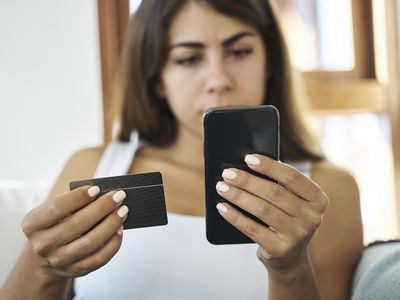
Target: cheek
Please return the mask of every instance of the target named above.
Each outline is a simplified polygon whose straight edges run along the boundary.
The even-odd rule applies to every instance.
[[[174,116],[179,120],[183,119],[190,114],[189,107],[184,99],[174,99],[172,98],[171,100],[167,100],[172,112],[173,112]]]
[[[196,114],[195,108],[193,103],[195,99],[195,95],[194,94],[193,89],[189,88],[190,86],[186,79],[184,84],[177,84],[173,86],[169,86],[166,90],[166,100],[173,114],[178,121],[178,122],[182,122],[186,123],[192,120],[194,115]]]
[[[263,64],[257,63],[253,64],[250,64],[246,70],[241,69],[239,81],[239,83],[242,87],[242,92],[248,104],[255,105],[261,104],[263,102],[265,93],[265,87],[266,73]]]
[[[192,132],[197,132],[197,134],[201,134],[201,120],[198,112],[189,98],[183,95],[190,96],[186,93],[180,93],[179,95],[175,95],[175,97],[170,97],[166,100],[178,124],[179,130],[182,130],[182,128],[188,129]]]
[[[263,102],[266,92],[266,83],[265,85],[267,78],[267,69],[266,64],[265,57],[260,57],[260,60],[262,63],[255,64],[254,69],[254,92],[255,96],[258,100],[258,104],[260,104]]]
[[[190,72],[185,72],[181,70],[177,71],[172,71],[163,73],[163,81],[164,85],[165,96],[170,107],[172,111],[176,114],[181,114],[183,113],[191,115],[194,110],[195,104],[199,90],[199,84],[198,75],[194,74]]]

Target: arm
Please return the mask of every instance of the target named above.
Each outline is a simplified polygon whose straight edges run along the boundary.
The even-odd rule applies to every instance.
[[[0,300],[13,299],[66,299],[66,295],[70,284],[71,284],[71,279],[64,277],[56,277],[49,274],[45,270],[41,265],[36,256],[27,244],[24,248],[13,270],[4,285],[0,291]]]
[[[353,176],[345,171],[326,162],[322,162],[315,165],[312,172],[312,178],[324,191],[328,196],[330,200],[330,204],[325,212],[323,221],[321,225],[314,235],[310,243],[310,255],[323,299],[349,299],[353,272],[360,257],[363,247],[363,236],[361,215],[358,188]]]
[[[72,282],[71,278],[83,275],[99,267],[108,261],[118,250],[121,240],[121,236],[116,234],[124,219],[118,216],[115,212],[120,204],[112,200],[113,193],[109,193],[94,201],[95,194],[91,196],[88,192],[89,187],[84,187],[71,192],[64,193],[70,180],[91,177],[101,152],[101,148],[81,150],[69,160],[50,194],[49,199],[26,215],[22,223],[22,227],[29,240],[7,281],[0,292],[0,299],[63,299],[67,296]],[[87,231],[104,218],[105,219],[87,233]],[[106,226],[109,230],[103,230]]]
[[[286,285],[289,277],[297,288],[292,287],[293,295],[305,295],[304,291],[314,291],[318,289],[321,299],[342,300],[350,299],[350,289],[354,270],[363,248],[363,236],[358,187],[353,177],[345,171],[326,162],[315,164],[312,171],[312,178],[321,188],[330,200],[328,206],[323,215],[323,220],[311,239],[308,249],[309,260],[304,263],[304,268],[294,269],[290,274],[286,274],[276,277],[269,273],[270,281],[275,280],[273,286],[276,292],[273,299],[291,299],[287,293],[289,290]],[[318,299],[317,295],[311,295],[304,296],[304,299]]]
[[[230,179],[223,175],[225,184],[230,188],[224,191],[220,189],[219,194],[226,199],[253,214],[271,227],[263,226],[248,218],[228,204],[220,212],[225,219],[251,238],[260,246],[257,253],[258,257],[268,269],[269,283],[269,299],[322,299],[343,299],[336,296],[348,293],[344,284],[337,286],[335,282],[326,282],[324,277],[329,270],[321,268],[321,262],[327,263],[331,266],[339,262],[319,250],[318,258],[310,248],[310,241],[318,228],[318,238],[313,240],[312,244],[317,246],[324,242],[319,236],[327,239],[332,232],[339,232],[344,229],[332,227],[330,219],[339,217],[333,209],[328,211],[323,223],[328,223],[321,228],[321,222],[328,204],[328,198],[319,186],[296,170],[289,166],[260,155],[256,155],[260,164],[248,164],[253,170],[266,175],[278,181],[280,185],[240,170],[234,169],[237,174],[235,178]],[[347,282],[348,274],[341,269],[339,276],[344,276],[341,282]],[[341,266],[346,266],[347,271],[353,267],[348,261],[343,261]],[[333,294],[326,292],[335,287],[341,290]],[[338,240],[333,240],[330,244],[336,251],[339,247],[333,245]],[[326,176],[327,185],[332,181],[332,177]],[[344,246],[343,252],[349,253],[348,246]],[[358,197],[353,202],[358,204]],[[326,173],[322,168],[320,174]],[[357,256],[354,252],[352,259]],[[350,214],[357,212],[353,210]],[[337,207],[336,202],[333,207]]]

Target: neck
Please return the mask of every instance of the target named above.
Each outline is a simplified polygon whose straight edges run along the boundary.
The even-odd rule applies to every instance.
[[[191,169],[194,169],[200,172],[204,172],[203,157],[203,144],[201,135],[195,132],[185,129],[181,129],[183,130],[178,130],[178,134],[176,139],[172,145],[168,146],[165,150],[168,155],[169,159],[177,163],[178,164]]]

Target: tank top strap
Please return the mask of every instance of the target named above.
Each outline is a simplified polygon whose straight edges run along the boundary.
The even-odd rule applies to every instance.
[[[284,162],[292,166],[305,175],[310,178],[311,176],[311,172],[312,166],[313,164],[311,160],[303,160],[299,161],[286,161]]]
[[[128,173],[135,155],[137,151],[141,144],[139,141],[138,135],[135,133],[133,133],[129,142],[125,142],[116,140],[111,141],[107,146],[100,160],[97,168],[95,174],[95,178],[104,177],[123,175]]]

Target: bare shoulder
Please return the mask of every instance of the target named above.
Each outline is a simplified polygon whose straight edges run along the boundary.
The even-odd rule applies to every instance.
[[[337,222],[342,222],[342,225],[351,225],[347,222],[354,222],[358,225],[361,225],[360,212],[359,189],[356,181],[353,175],[347,170],[327,161],[321,161],[323,162],[314,163],[311,173],[312,180],[319,185],[322,190],[329,198],[329,204],[324,216],[324,219],[322,223],[321,230],[327,229],[331,232],[331,227],[338,228]]]
[[[332,163],[328,161],[320,161],[322,162],[317,162],[313,164],[312,171],[312,178],[316,180],[320,181],[325,184],[336,184],[336,180],[342,184],[357,185],[353,175],[347,170]]]
[[[102,155],[106,146],[101,146],[97,147],[84,148],[77,151],[71,155],[66,164],[63,170],[67,173],[66,175],[71,174],[69,173],[80,175],[84,177],[87,175],[91,175],[93,174]]]
[[[84,148],[79,150],[72,154],[64,166],[49,195],[51,197],[59,195],[64,193],[68,191],[69,182],[76,180],[85,179],[93,177],[98,164],[106,146],[100,146],[96,147]]]
[[[358,186],[354,177],[350,172],[327,161],[323,161],[314,164],[312,170],[312,180],[319,185],[322,190],[329,198],[329,204],[326,210],[320,226],[314,235],[310,243],[310,254],[321,290],[327,299],[345,299],[350,287],[352,273],[361,253],[363,246],[363,237],[361,216]],[[329,284],[332,282],[336,284]]]
[[[328,196],[332,200],[336,202],[351,201],[359,202],[358,186],[354,177],[349,171],[334,164],[330,162],[326,161],[321,161],[314,164],[311,172],[312,178],[322,189]]]

